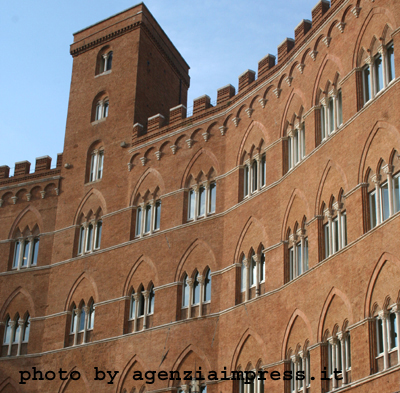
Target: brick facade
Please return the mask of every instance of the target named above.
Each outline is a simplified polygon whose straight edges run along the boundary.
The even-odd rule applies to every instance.
[[[312,11],[312,21],[303,21],[297,26],[294,39],[286,39],[279,47],[277,60],[270,54],[259,62],[257,79],[250,69],[240,76],[238,93],[231,84],[220,89],[215,107],[206,95],[194,100],[193,116],[187,117],[188,66],[143,3],[76,33],[70,50],[74,59],[64,147],[53,170],[49,156],[37,158],[33,174],[28,161],[16,163],[13,177],[8,166],[0,166],[0,339],[0,392],[110,392],[175,391],[188,381],[133,380],[134,372],[185,371],[220,372],[263,370],[266,374],[264,392],[326,392],[331,390],[399,392],[400,386],[399,324],[400,320],[399,195],[400,106],[400,3],[394,0],[320,1]],[[230,380],[200,381],[212,393],[243,392],[240,382]],[[55,380],[30,380],[20,385],[20,371],[33,369],[56,372]],[[309,387],[283,380],[284,372],[301,371],[311,377]],[[321,373],[333,364],[346,368],[338,382],[321,380]],[[113,382],[94,380],[96,367],[103,371],[118,372]],[[370,63],[372,76],[370,99],[366,99],[365,67]],[[112,66],[107,70],[103,60],[112,53]],[[29,314],[30,340],[23,339]],[[16,261],[18,243],[22,256]],[[70,378],[80,372],[79,382]],[[35,243],[40,246],[35,260]]]

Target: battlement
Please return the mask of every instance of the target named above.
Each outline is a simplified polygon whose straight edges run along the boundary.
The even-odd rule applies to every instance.
[[[46,155],[41,157],[36,158],[35,163],[35,169],[33,173],[30,173],[31,164],[28,160],[20,161],[15,163],[14,171],[14,175],[10,178],[10,167],[6,165],[0,166],[0,184],[5,183],[12,182],[16,182],[26,180],[31,177],[35,178],[41,175],[47,175],[49,171],[55,171],[59,172],[61,168],[62,164],[63,153],[59,153],[57,156],[56,167],[51,169],[52,158]]]
[[[217,95],[216,106],[212,106],[210,97],[206,95],[201,96],[193,100],[193,115],[187,118],[187,110],[183,105],[169,109],[169,119],[164,117],[160,118],[160,113],[149,118],[146,124],[142,125],[138,123],[134,125],[134,132],[132,138],[133,144],[141,142],[137,139],[146,135],[150,136],[157,134],[186,125],[207,114],[217,112],[224,109],[247,94],[259,84],[269,78],[273,78],[291,59],[291,57],[306,41],[329,17],[345,0],[320,0],[311,11],[312,20],[304,19],[294,28],[294,38],[286,38],[279,44],[277,49],[278,59],[278,64],[274,55],[268,54],[258,62],[258,72],[256,77],[256,71],[247,70],[238,77],[238,92],[232,84],[217,89]]]

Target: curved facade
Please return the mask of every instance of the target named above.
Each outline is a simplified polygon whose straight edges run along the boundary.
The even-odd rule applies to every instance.
[[[91,392],[196,391],[250,393],[279,392],[375,391],[394,392],[400,390],[400,267],[398,234],[400,230],[400,116],[396,108],[400,103],[400,3],[393,0],[321,0],[312,11],[312,21],[304,20],[295,28],[295,39],[286,39],[278,48],[278,59],[269,54],[258,63],[258,73],[248,70],[239,77],[238,92],[230,85],[219,89],[214,107],[206,95],[194,100],[192,116],[187,117],[188,66],[143,3],[76,33],[70,50],[74,60],[64,148],[52,170],[50,157],[37,158],[35,172],[29,174],[30,162],[18,162],[11,178],[8,166],[0,167],[0,392]],[[197,378],[184,381],[184,371],[191,371]]]

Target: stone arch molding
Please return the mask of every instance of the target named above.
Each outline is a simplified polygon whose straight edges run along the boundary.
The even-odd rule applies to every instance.
[[[213,168],[217,176],[221,172],[219,163],[216,156],[208,149],[204,148],[200,148],[193,156],[189,162],[185,170],[181,180],[181,188],[185,188],[187,184],[186,184],[191,175],[192,170],[196,162],[201,159],[203,154],[207,156],[207,160],[208,164],[207,168],[202,168],[207,170]]]
[[[97,287],[93,279],[90,275],[85,272],[84,272],[76,279],[69,292],[67,296],[67,299],[64,307],[64,311],[68,311],[74,294],[78,288],[84,280],[87,280],[92,288],[92,293],[88,293],[87,295],[87,299],[88,299],[93,296],[93,300],[95,303],[99,301],[99,296]]]
[[[36,224],[38,225],[40,234],[44,229],[44,225],[42,217],[39,211],[33,206],[29,205],[19,213],[11,227],[8,237],[10,239],[12,239],[19,224],[29,212],[33,213],[36,218]]]
[[[264,341],[258,333],[251,328],[249,328],[244,331],[235,349],[234,353],[232,357],[231,366],[231,371],[236,370],[238,364],[237,364],[240,357],[241,352],[245,345],[247,340],[251,337],[255,339],[259,345],[259,346],[263,360],[267,359],[267,353],[265,343]]]
[[[207,375],[209,371],[213,370],[209,361],[207,357],[202,350],[201,350],[192,344],[189,344],[179,355],[175,361],[171,369],[171,371],[176,371],[178,370],[180,366],[191,353],[198,356],[202,361],[204,365],[207,369],[202,371]],[[169,388],[173,386],[174,381],[170,380],[169,380],[168,384]]]
[[[117,384],[116,391],[117,393],[121,393],[126,378],[132,367],[137,363],[140,365],[143,370],[148,370],[148,368],[147,367],[139,356],[135,354],[132,357],[127,363],[122,372],[119,379]]]
[[[21,287],[18,287],[13,291],[5,301],[2,306],[0,310],[0,321],[3,321],[7,311],[10,305],[16,297],[20,294],[22,294],[28,300],[29,304],[29,313],[31,317],[35,317],[36,313],[35,312],[35,307],[34,302],[30,293],[25,289]]]
[[[99,207],[103,213],[103,214],[107,214],[107,210],[105,198],[103,196],[101,192],[94,188],[88,191],[88,192],[82,200],[79,205],[76,211],[74,218],[74,225],[77,225],[79,221],[80,216],[86,206],[87,202],[88,204],[88,210],[90,209],[94,211],[98,210]],[[95,203],[94,205],[95,209],[91,209],[90,204],[90,200],[92,196],[94,196],[98,198],[99,202],[99,204]]]
[[[371,130],[364,145],[362,155],[360,161],[358,175],[358,182],[362,183],[364,179],[366,168],[365,168],[368,156],[368,152],[369,153],[373,144],[374,139],[377,135],[380,129],[384,129],[390,133],[393,137],[396,145],[400,147],[400,133],[398,129],[393,125],[387,122],[383,121],[377,121]]]
[[[209,256],[210,256],[211,260],[204,263],[203,266],[197,266],[197,268],[203,267],[204,269],[207,265],[211,271],[215,271],[217,266],[216,261],[215,255],[208,243],[201,239],[195,239],[186,250],[183,255],[177,267],[175,275],[175,282],[179,281],[182,275],[186,261],[190,258],[190,256],[196,248],[201,247],[206,251],[207,251]]]
[[[0,384],[0,393],[2,393],[9,386],[17,393],[22,393],[22,392],[18,384],[12,378],[8,377],[1,383]]]
[[[133,206],[138,198],[139,194],[143,197],[148,191],[151,195],[157,193],[161,195],[165,194],[165,183],[160,173],[156,169],[152,168],[147,168],[144,172],[140,177],[135,186],[133,191],[129,202],[129,206]],[[146,188],[146,183],[148,179],[150,183],[149,186],[152,189]],[[153,177],[153,181],[151,181],[150,177]],[[144,194],[142,195],[140,194],[140,190]]]
[[[73,367],[67,375],[66,378],[68,378],[64,381],[63,381],[58,390],[58,393],[69,393],[76,392],[69,389],[69,385],[72,383],[82,384],[82,380],[83,381],[85,388],[85,393],[91,393],[91,391],[88,379],[84,371],[77,367]],[[78,381],[74,381],[69,378],[72,372],[73,372],[75,371],[79,372],[81,376],[79,380]],[[76,393],[80,393],[82,392],[78,392]]]
[[[257,227],[260,233],[261,233],[260,238],[256,240],[255,244],[252,243],[252,246],[255,251],[261,242],[266,248],[268,241],[267,236],[265,228],[258,219],[254,217],[250,217],[245,224],[239,236],[234,256],[233,264],[239,262],[239,258],[242,252],[243,251],[246,256],[250,248],[249,246],[246,250],[242,250],[243,244],[245,240],[247,235],[253,226]]]
[[[262,140],[253,141],[253,145],[260,148],[263,144],[265,148],[265,146],[270,143],[271,143],[269,134],[267,130],[263,124],[257,121],[252,121],[246,130],[243,136],[238,152],[236,165],[239,166],[241,163],[247,142],[251,139],[253,133],[257,130],[259,130],[262,136]]]
[[[388,262],[395,264],[400,269],[400,259],[396,256],[390,253],[386,252],[381,255],[376,264],[367,287],[367,291],[365,297],[364,317],[367,318],[372,315],[372,299],[374,291],[375,286],[384,267]],[[399,302],[400,292],[399,290],[397,294],[397,299],[391,299]]]
[[[310,209],[309,204],[305,195],[303,191],[297,188],[295,189],[294,189],[290,197],[284,216],[281,233],[281,241],[284,241],[286,238],[286,232],[288,225],[288,221],[290,214],[292,208],[296,199],[297,198],[298,198],[304,203],[306,212],[302,212],[302,217],[306,216],[308,220],[309,220],[311,216],[310,213]]]
[[[124,285],[123,290],[122,296],[128,296],[131,287],[130,284],[132,280],[132,278],[135,274],[141,264],[144,263],[148,265],[152,271],[153,272],[152,276],[155,278],[152,281],[155,287],[159,285],[159,279],[156,267],[152,260],[150,258],[146,257],[142,254],[134,263],[131,268],[129,272]]]
[[[340,165],[338,165],[334,160],[329,160],[325,167],[323,174],[319,183],[315,205],[315,209],[314,214],[317,215],[319,214],[319,210],[321,205],[321,201],[325,185],[329,175],[332,170],[336,170],[341,177],[344,190],[348,191],[349,187],[348,186],[348,181],[346,176],[343,170]],[[336,191],[339,192],[340,186],[339,184]]]
[[[282,360],[286,359],[287,350],[288,350],[287,346],[288,344],[291,331],[297,318],[301,318],[305,324],[308,330],[308,334],[310,339],[310,343],[313,343],[314,341],[311,324],[304,312],[299,309],[295,309],[290,318],[285,331],[283,340],[282,345],[281,354],[281,358]]]
[[[342,291],[337,288],[333,287],[329,293],[324,303],[319,321],[318,328],[318,336],[317,338],[319,342],[323,341],[323,337],[324,333],[323,329],[324,327],[326,317],[330,306],[335,296],[338,296],[342,300],[345,305],[347,309],[347,313],[349,322],[351,324],[354,322],[352,309],[350,302],[348,298]]]

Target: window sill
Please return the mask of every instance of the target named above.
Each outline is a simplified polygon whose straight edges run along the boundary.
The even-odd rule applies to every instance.
[[[87,185],[92,185],[101,181],[102,179],[101,177],[100,179],[92,180],[94,181],[89,181],[85,183],[85,187]]]
[[[110,74],[112,71],[112,69],[105,71],[96,75],[95,74],[95,78],[96,78],[106,75]]]
[[[106,121],[107,117],[103,117],[103,118],[96,120],[92,121],[91,124],[93,126],[105,121]]]

